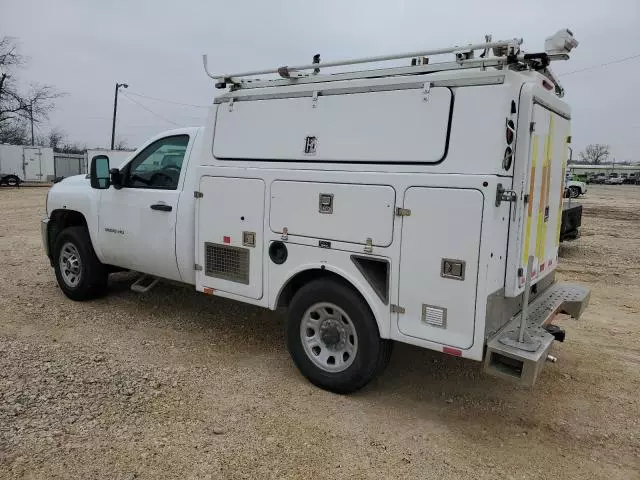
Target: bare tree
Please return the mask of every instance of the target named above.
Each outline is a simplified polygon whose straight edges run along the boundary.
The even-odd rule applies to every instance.
[[[580,159],[585,163],[597,165],[603,163],[608,159],[610,152],[610,146],[603,144],[589,144],[585,149],[585,150],[579,153]]]
[[[0,136],[9,137],[8,133],[1,133],[15,131],[14,124],[21,123],[25,120],[31,121],[32,125],[47,119],[50,112],[54,107],[54,100],[62,95],[54,87],[47,85],[32,84],[26,92],[22,91],[18,86],[13,71],[27,64],[27,59],[19,53],[19,45],[13,37],[0,37]]]
[[[61,153],[82,154],[86,152],[87,148],[88,147],[73,143],[65,143],[58,147],[57,151]]]
[[[115,145],[114,150],[128,150],[128,148],[126,140],[122,139],[120,139]]]
[[[20,121],[0,123],[0,144],[22,145],[28,143],[30,139],[26,122],[22,120]]]
[[[60,129],[54,127],[48,134],[46,139],[48,146],[54,149],[54,150],[58,150],[62,145],[66,138],[66,133]]]

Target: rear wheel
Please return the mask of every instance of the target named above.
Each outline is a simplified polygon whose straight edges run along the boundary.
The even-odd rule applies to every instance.
[[[302,287],[296,294],[291,302],[287,327],[287,340],[288,348],[294,362],[304,376],[316,386],[337,393],[350,393],[363,387],[385,368],[390,358],[392,341],[380,339],[377,323],[368,306],[359,294],[350,287],[330,279],[318,279]]]
[[[54,266],[58,284],[67,297],[73,300],[79,301],[91,299],[104,295],[107,289],[108,272],[104,265],[99,261],[93,249],[89,235],[85,227],[75,226],[64,229],[57,237],[54,248]]]
[[[581,192],[579,187],[571,186],[569,188],[569,196],[572,198],[578,198]]]

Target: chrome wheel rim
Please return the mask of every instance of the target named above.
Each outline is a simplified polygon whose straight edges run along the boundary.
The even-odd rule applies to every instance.
[[[358,347],[358,340],[356,331],[352,321],[345,311],[336,305],[328,302],[322,302],[312,305],[304,314],[300,326],[300,336],[302,345],[307,356],[315,365],[324,371],[334,373],[346,370],[353,362],[356,356]]]
[[[62,247],[59,258],[59,264],[61,275],[65,284],[69,287],[74,288],[80,283],[82,270],[81,258],[78,250],[74,244],[67,242]]]

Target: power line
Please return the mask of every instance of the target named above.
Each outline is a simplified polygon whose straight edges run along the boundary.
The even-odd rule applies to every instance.
[[[132,98],[126,93],[123,90],[119,93],[123,94],[126,98],[153,115],[173,125],[181,127],[182,125],[179,124],[173,121],[168,119],[157,113],[151,110],[139,102]]]
[[[185,103],[169,100],[159,98],[145,95],[129,91],[128,90],[127,95],[133,95],[139,97],[157,101],[176,105],[207,109],[210,107],[208,106],[198,105]]]
[[[640,54],[636,54],[631,56],[620,59],[610,61],[599,65],[591,66],[576,70],[566,73],[558,75],[561,77],[570,75],[581,72],[600,68],[605,67],[609,65],[626,62],[638,58],[640,58]]]

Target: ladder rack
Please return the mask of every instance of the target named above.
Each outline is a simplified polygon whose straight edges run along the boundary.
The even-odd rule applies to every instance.
[[[203,63],[206,74],[216,81],[216,88],[225,88],[230,85],[231,90],[302,83],[310,83],[381,76],[476,68],[485,69],[489,67],[503,68],[507,65],[519,64],[521,69],[532,68],[543,72],[556,84],[558,93],[562,90],[557,81],[546,67],[553,60],[565,60],[569,58],[568,52],[577,45],[570,30],[565,29],[558,31],[554,36],[546,38],[545,47],[546,53],[526,54],[520,53],[520,46],[523,42],[523,38],[514,38],[510,40],[491,41],[491,36],[485,36],[486,41],[481,43],[427,50],[325,62],[320,61],[319,55],[314,56],[314,62],[310,64],[272,68],[228,74],[214,74],[209,71],[207,54],[203,55]],[[335,67],[383,62],[402,59],[413,59],[411,66],[386,68],[319,75],[320,69]],[[455,62],[430,63],[430,57],[455,53]],[[259,75],[278,75],[279,77],[263,79],[255,78]],[[479,57],[475,57],[476,50],[483,50]],[[489,56],[491,49],[494,56]]]

